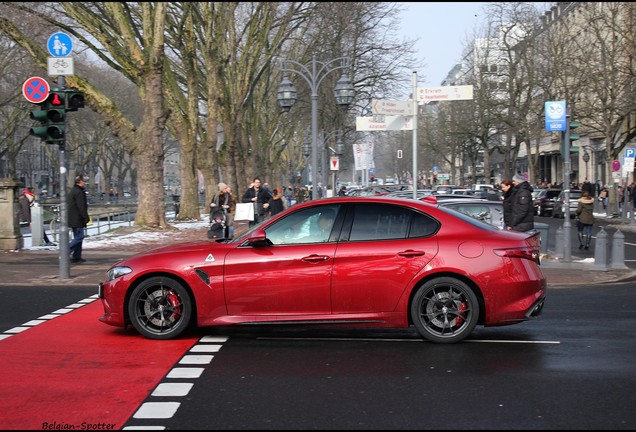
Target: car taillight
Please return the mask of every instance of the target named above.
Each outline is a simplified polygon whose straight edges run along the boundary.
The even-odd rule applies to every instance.
[[[517,258],[526,259],[534,261],[539,263],[539,259],[540,255],[538,248],[528,247],[520,247],[522,248],[498,249],[494,250],[495,254],[502,257]]]

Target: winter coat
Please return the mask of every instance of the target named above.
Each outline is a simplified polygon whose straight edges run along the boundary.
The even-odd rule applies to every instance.
[[[589,225],[594,225],[595,219],[593,214],[594,204],[594,198],[590,197],[582,197],[578,200],[578,204],[576,214],[582,224]]]
[[[247,189],[242,198],[242,202],[246,203],[253,202],[251,198],[257,197],[256,203],[256,207],[255,211],[257,216],[263,216],[267,209],[263,207],[263,204],[269,203],[269,200],[273,197],[268,190],[262,187],[257,190],[253,187]]]
[[[68,227],[73,228],[82,228],[86,227],[89,220],[89,217],[87,207],[87,200],[85,192],[83,188],[76,184],[75,184],[70,191],[67,197]]]
[[[534,208],[532,196],[533,189],[527,181],[526,181],[512,187],[512,199],[510,223],[511,228],[516,231],[528,231],[534,228]]]
[[[31,208],[31,203],[24,193],[19,198],[19,218],[21,223],[27,222],[31,225],[31,213],[30,206]]]

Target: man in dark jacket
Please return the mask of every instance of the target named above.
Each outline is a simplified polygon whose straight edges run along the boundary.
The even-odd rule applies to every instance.
[[[516,231],[528,231],[534,229],[534,209],[532,195],[533,189],[527,181],[519,174],[515,174],[512,180],[513,188],[513,195],[511,203],[512,216],[510,222],[511,228]]]
[[[248,225],[251,227],[263,221],[266,213],[269,207],[269,201],[271,200],[272,196],[268,190],[262,187],[260,178],[256,177],[253,181],[251,186],[246,190],[242,198],[242,203],[254,203],[255,207],[255,212],[254,221],[250,221]]]
[[[87,200],[84,187],[86,183],[81,175],[75,177],[75,184],[67,195],[68,227],[72,228],[73,238],[69,245],[69,249],[71,256],[71,262],[76,263],[85,262],[86,260],[82,258],[82,247],[85,227],[88,225],[89,217],[87,207]]]

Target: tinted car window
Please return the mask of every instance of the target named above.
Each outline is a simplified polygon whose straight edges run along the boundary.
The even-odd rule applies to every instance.
[[[404,207],[389,205],[361,204],[354,206],[354,213],[349,240],[353,241],[399,239],[404,239],[408,237],[421,237],[430,235],[436,232],[439,226],[438,222],[429,216]]]

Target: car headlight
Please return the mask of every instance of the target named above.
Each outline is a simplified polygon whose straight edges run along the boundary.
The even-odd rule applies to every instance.
[[[118,267],[113,267],[107,271],[107,281],[111,281],[117,278],[132,272],[132,270],[130,267],[122,266],[116,266]]]

